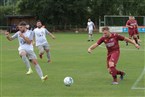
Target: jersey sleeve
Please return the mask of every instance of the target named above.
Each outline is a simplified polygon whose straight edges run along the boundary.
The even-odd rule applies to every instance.
[[[35,36],[35,30],[32,31],[33,35],[33,39]]]
[[[33,40],[34,34],[33,30],[32,32],[31,30],[30,33],[29,39],[32,40]]]
[[[126,23],[126,25],[130,25],[129,19]]]
[[[117,34],[116,35],[118,40],[120,40],[122,41],[126,38],[124,36]]]
[[[104,42],[104,38],[102,36],[97,42],[98,45],[102,44]]]
[[[12,39],[18,38],[19,31],[15,33],[12,37]]]
[[[50,33],[45,27],[44,30],[47,35],[48,34]]]
[[[95,26],[94,22],[92,22],[93,26]]]

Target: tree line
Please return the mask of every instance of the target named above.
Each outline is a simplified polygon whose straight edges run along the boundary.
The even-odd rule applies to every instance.
[[[54,25],[75,25],[86,26],[87,19],[90,18],[97,24],[98,24],[99,17],[103,19],[104,15],[133,15],[138,16],[145,15],[145,0],[5,0],[5,5],[3,4],[3,0],[1,0],[0,3],[0,15],[1,13],[0,21],[1,21],[5,20],[3,18],[4,15],[33,15],[37,17],[35,18],[42,20],[45,24]],[[6,23],[2,22],[1,25],[3,25]]]

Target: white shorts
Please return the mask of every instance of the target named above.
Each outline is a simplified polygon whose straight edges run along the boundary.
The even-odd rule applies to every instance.
[[[39,50],[39,51],[44,50],[49,50],[49,44],[46,44],[37,46]]]
[[[88,34],[93,34],[93,30],[89,30]]]
[[[19,53],[20,54],[23,52],[25,52],[27,57],[30,59],[37,59],[37,57],[35,53],[33,52],[35,51],[29,50],[25,51],[27,50],[20,50]]]

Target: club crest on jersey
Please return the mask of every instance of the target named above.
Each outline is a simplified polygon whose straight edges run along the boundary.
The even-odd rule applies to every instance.
[[[106,44],[107,47],[111,47],[115,45],[115,43],[113,42],[109,43]]]
[[[109,41],[112,42],[110,41],[114,41],[114,39],[112,37]]]

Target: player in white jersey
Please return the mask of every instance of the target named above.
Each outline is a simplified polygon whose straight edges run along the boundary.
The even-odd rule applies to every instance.
[[[46,51],[47,57],[48,61],[47,59],[48,63],[51,61],[50,56],[50,50],[48,42],[46,38],[47,33],[49,35],[54,39],[55,39],[55,36],[51,33],[44,27],[42,27],[42,22],[41,21],[37,21],[36,26],[38,27],[33,30],[35,39],[35,43],[39,50],[39,56],[42,60],[42,57],[44,53],[44,51]]]
[[[87,29],[89,37],[88,35],[88,41],[92,41],[90,40],[94,41],[93,38],[93,30],[96,28],[94,24],[89,17],[87,24]]]
[[[26,27],[27,23],[23,21],[21,22],[20,22],[18,26],[19,30],[18,32],[17,32],[12,36],[9,35],[9,32],[5,32],[6,38],[10,41],[14,40],[14,39],[18,38],[19,44],[19,49],[18,47],[19,54],[26,65],[26,66],[28,70],[26,74],[28,75],[34,72],[32,70],[31,68],[29,60],[33,63],[38,74],[42,81],[46,80],[47,79],[47,75],[43,76],[43,73],[40,66],[39,65],[37,61],[37,58],[33,50],[32,39],[33,41],[33,33],[32,31],[27,29]]]

